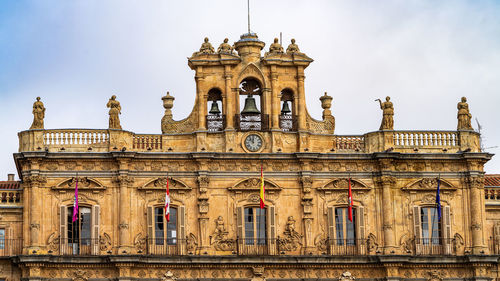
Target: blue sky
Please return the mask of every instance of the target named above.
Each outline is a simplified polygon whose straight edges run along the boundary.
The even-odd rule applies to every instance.
[[[18,147],[17,132],[28,129],[32,121],[31,106],[37,96],[41,96],[47,109],[45,128],[107,128],[106,102],[112,94],[116,94],[123,107],[121,119],[124,129],[140,133],[160,133],[160,122],[163,112],[161,97],[168,91],[176,97],[173,113],[176,119],[186,118],[193,106],[195,91],[193,73],[187,65],[187,57],[197,50],[206,35],[215,47],[227,36],[232,43],[246,30],[246,1],[225,0],[203,1],[132,0],[18,1],[0,0],[0,91],[2,143],[0,150],[0,180],[7,172],[15,172],[12,154]],[[306,71],[306,93],[308,110],[316,118],[321,118],[320,96],[326,91],[334,98],[332,110],[337,122],[336,134],[362,134],[378,129],[381,112],[374,100],[390,95],[395,105],[395,129],[421,129],[454,130],[456,126],[456,105],[462,95],[468,98],[471,112],[483,125],[484,147],[500,146],[499,106],[500,100],[500,1],[434,1],[428,0],[382,1],[280,1],[251,0],[252,28],[268,46],[283,31],[284,46],[294,37],[302,51],[315,60]],[[500,173],[500,160],[495,158],[486,165],[488,173]],[[494,148],[488,152],[499,153],[500,149]]]

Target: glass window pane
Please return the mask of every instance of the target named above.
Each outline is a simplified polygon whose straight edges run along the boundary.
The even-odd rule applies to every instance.
[[[163,213],[165,208],[161,207],[157,207],[155,208],[154,217],[154,224],[155,244],[158,245],[163,245],[164,243],[164,223],[163,225],[164,217]]]
[[[244,211],[244,218],[245,238],[245,244],[248,245],[254,245],[254,215],[253,208],[245,208]]]
[[[177,209],[175,208],[170,208],[170,221],[165,223],[167,223],[167,244],[171,245],[175,245],[177,242]]]
[[[1,250],[5,249],[5,229],[0,229],[0,248]]]
[[[91,209],[87,207],[81,207],[79,208],[80,214],[80,220],[81,218],[80,224],[81,230],[80,241],[82,245],[90,245],[91,233]]]
[[[356,219],[354,210],[353,208],[352,217],[353,221],[351,222],[348,218],[348,208],[345,208],[346,214],[345,220],[346,222],[346,237],[347,241],[346,241],[348,245],[354,245],[356,244],[355,225]]]
[[[344,216],[344,208],[335,208],[335,217],[336,237],[336,244],[339,245],[343,245],[344,243],[344,230],[343,226]]]
[[[256,210],[258,220],[257,223],[257,232],[258,244],[261,245],[265,245],[266,243],[266,209],[255,208]]]

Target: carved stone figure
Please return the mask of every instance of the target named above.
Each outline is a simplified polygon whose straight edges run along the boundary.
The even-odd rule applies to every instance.
[[[355,280],[355,278],[356,277],[352,276],[352,274],[348,271],[345,272],[344,271],[338,279],[340,281],[348,281]]]
[[[370,233],[367,240],[367,244],[368,252],[370,253],[374,253],[378,251],[378,243],[376,241],[376,236],[372,233]]]
[[[293,216],[289,216],[287,221],[286,223],[285,230],[283,234],[284,238],[279,240],[278,242],[279,246],[279,249],[283,251],[293,251],[297,249],[299,244],[301,244],[302,235],[301,235],[296,231],[295,230],[295,221],[293,218]]]
[[[169,269],[162,277],[161,275],[161,280],[164,281],[174,281],[178,279],[174,276],[174,275]]]
[[[279,43],[278,38],[274,38],[274,43],[271,44],[269,50],[269,54],[280,54],[284,53],[284,50],[281,44]]]
[[[294,42],[296,42],[295,39],[291,39],[291,43],[287,48],[286,52],[287,54],[296,53],[300,53],[300,51],[298,45]]]
[[[379,129],[380,130],[393,130],[394,128],[394,123],[393,119],[394,111],[393,103],[391,101],[390,103],[390,98],[388,95],[385,102],[382,102],[379,98],[375,101],[379,101],[380,107],[383,111],[383,116],[381,125]]]
[[[45,110],[44,104],[40,101],[40,97],[37,97],[36,100],[33,105],[33,110],[32,112],[34,116],[33,122],[29,130],[34,129],[44,129],[44,124]]]
[[[189,252],[191,254],[193,253],[197,246],[198,245],[196,236],[192,233],[189,234],[191,235],[187,236],[186,244],[186,248]]]
[[[209,41],[208,37],[205,37],[204,40],[204,44],[203,42],[200,48],[199,53],[204,54],[211,54],[215,53],[215,51],[213,47]]]
[[[122,128],[120,124],[119,115],[120,113],[121,115],[121,108],[120,103],[116,100],[116,96],[114,94],[109,100],[106,107],[110,108],[109,113],[109,129],[117,129],[121,130]]]
[[[216,220],[215,222],[216,224],[215,232],[214,233],[216,237],[221,237],[222,239],[224,238],[224,234],[227,233],[225,229],[224,221],[222,217],[223,216],[219,216]]]
[[[462,97],[460,102],[457,105],[458,112],[457,117],[458,121],[457,130],[472,130],[471,121],[471,115],[469,111],[469,107],[468,106],[466,97]]]
[[[226,231],[224,221],[221,215],[215,221],[216,226],[215,230],[213,234],[213,240],[210,244],[214,244],[215,249],[221,251],[229,251],[233,250],[235,245],[235,241],[231,239],[228,239],[228,231]],[[212,236],[211,239],[212,241]]]
[[[219,53],[232,54],[233,52],[233,47],[229,44],[228,43],[228,38],[225,38],[223,42],[224,43],[221,43],[219,47],[217,52]]]

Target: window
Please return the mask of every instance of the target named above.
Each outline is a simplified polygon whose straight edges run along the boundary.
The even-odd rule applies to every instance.
[[[164,245],[165,242],[168,245],[173,245],[177,244],[177,208],[170,208],[170,220],[171,221],[167,222],[165,216],[164,207],[155,207],[154,216],[154,229],[155,241],[154,239],[156,245]]]
[[[335,241],[337,245],[356,245],[355,218],[355,211],[353,208],[353,221],[351,222],[348,218],[348,208],[343,207],[341,208],[335,208],[335,224],[336,232]]]
[[[73,223],[73,206],[69,207],[64,205],[60,207],[60,231],[61,235],[60,240],[60,254],[68,254],[72,255],[77,254],[86,254],[84,255],[93,254],[99,254],[99,229],[100,205],[94,205],[90,207],[84,206],[79,206],[77,220]]]
[[[244,217],[245,239],[245,245],[266,245],[266,210],[259,207],[250,207],[244,209]]]
[[[5,248],[5,229],[1,228],[0,231],[0,250],[4,250]]]
[[[438,218],[438,213],[437,208],[433,207],[422,207],[420,215],[421,216],[422,238],[422,244],[430,244],[437,245],[441,244],[441,224]]]

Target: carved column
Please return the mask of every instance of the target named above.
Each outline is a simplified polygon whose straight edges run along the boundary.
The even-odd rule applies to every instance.
[[[484,179],[481,175],[467,178],[470,190],[470,212],[471,220],[472,242],[472,254],[484,254],[487,250],[484,241],[484,221],[485,219],[483,214],[485,214],[484,202],[482,202],[482,196],[484,193]]]
[[[305,98],[304,79],[305,81],[304,69],[302,66],[298,66],[300,67],[297,67],[297,76],[298,88],[297,86],[298,92],[298,130],[301,131],[306,130],[306,115]]]
[[[307,173],[303,173],[303,175],[300,179],[302,186],[302,191],[303,221],[305,242],[305,246],[303,254],[312,254],[314,250],[314,245],[312,229],[313,221],[313,213],[312,215],[313,206],[311,192],[313,181],[312,177]]]
[[[132,251],[132,247],[130,237],[130,228],[129,223],[130,217],[130,210],[131,206],[130,201],[130,190],[127,188],[133,183],[134,179],[126,174],[124,173],[116,177],[116,181],[119,185],[120,192],[119,199],[120,204],[119,209],[119,245],[118,254],[130,254]],[[122,169],[125,163],[120,163],[120,169]]]
[[[233,93],[231,90],[231,82],[232,76],[230,72],[230,66],[226,64],[225,69],[225,77],[224,75],[225,81],[225,98],[223,99],[224,109],[224,113],[226,116],[226,129],[234,129],[234,122],[233,120],[235,112],[234,107],[234,98]]]
[[[279,118],[280,110],[279,108],[280,102],[278,90],[277,79],[278,81],[278,75],[276,72],[276,66],[272,64],[271,69],[271,122],[271,129],[275,130],[279,130]]]
[[[203,93],[203,83],[204,79],[203,70],[201,66],[197,68],[197,69],[195,77],[196,85],[197,96],[198,106],[198,129],[201,130],[206,130],[206,118],[207,104],[205,96],[205,93]]]
[[[200,174],[197,179],[199,186],[198,206],[199,214],[198,223],[199,221],[199,232],[200,236],[199,243],[199,254],[208,254],[209,243],[208,228],[209,217],[208,216],[209,206],[208,199],[207,190],[210,180],[208,176],[204,174]]]
[[[28,248],[28,254],[40,254],[40,250],[41,242],[40,235],[41,229],[40,231],[42,217],[42,213],[44,209],[42,205],[42,193],[41,189],[42,185],[46,183],[46,178],[36,174],[24,178],[25,182],[29,185],[30,189],[30,203],[29,207],[30,213],[29,227],[30,231],[30,244]],[[38,163],[34,161],[32,164],[32,169],[38,169]]]
[[[379,184],[382,188],[382,220],[383,224],[384,246],[384,254],[394,254],[396,249],[395,240],[394,218],[393,214],[394,210],[392,194],[392,189],[396,181],[394,177],[387,176],[383,176],[378,179]]]

